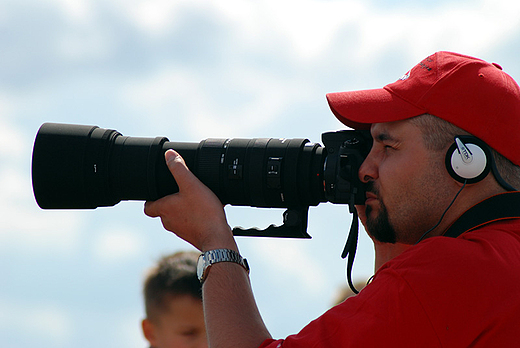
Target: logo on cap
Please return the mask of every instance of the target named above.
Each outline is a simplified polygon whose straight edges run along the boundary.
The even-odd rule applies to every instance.
[[[410,71],[409,69],[409,71],[399,78],[399,80],[403,81],[407,80],[410,76],[411,69]]]

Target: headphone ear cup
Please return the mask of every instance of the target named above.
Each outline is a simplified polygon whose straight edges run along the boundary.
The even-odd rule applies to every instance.
[[[451,147],[447,150],[445,161],[446,167],[450,175],[456,180],[462,183],[466,182],[469,184],[479,182],[487,176],[491,168],[491,154],[489,149],[486,144],[471,136],[459,136],[460,139],[471,153],[472,154],[472,158],[471,162],[467,163],[463,161],[462,156],[456,143],[453,143]]]

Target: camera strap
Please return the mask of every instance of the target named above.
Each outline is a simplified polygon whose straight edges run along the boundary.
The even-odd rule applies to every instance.
[[[451,237],[455,238],[466,232],[468,232],[488,223],[501,220],[517,218],[520,218],[520,192],[516,191],[514,192],[508,192],[496,195],[482,201],[468,210],[457,219],[446,231],[443,236]]]
[[[341,256],[344,260],[348,254],[347,265],[347,278],[348,284],[351,290],[356,294],[360,293],[354,286],[352,280],[352,270],[356,252],[357,248],[359,231],[359,222],[357,210],[355,209],[351,209],[352,217],[352,222],[350,230],[348,236],[347,241]]]

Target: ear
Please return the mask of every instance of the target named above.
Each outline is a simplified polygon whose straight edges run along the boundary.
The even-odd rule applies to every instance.
[[[148,342],[149,342],[151,347],[155,346],[156,342],[155,331],[155,327],[154,325],[149,319],[145,318],[144,320],[143,318],[141,325],[142,325],[142,329],[144,336]]]

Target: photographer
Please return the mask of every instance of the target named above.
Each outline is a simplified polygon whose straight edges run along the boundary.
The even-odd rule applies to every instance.
[[[328,311],[297,334],[282,340],[271,339],[256,306],[248,278],[247,266],[240,257],[230,258],[238,249],[226,219],[222,205],[215,195],[190,173],[180,156],[170,150],[165,155],[168,166],[179,186],[179,193],[145,204],[145,213],[152,217],[161,217],[164,227],[204,252],[226,248],[227,262],[218,262],[205,267],[203,289],[205,318],[210,347],[270,348],[317,347],[408,347],[464,347],[515,346],[520,325],[520,198],[514,187],[520,187],[520,89],[516,83],[496,65],[474,58],[447,52],[438,52],[423,60],[397,81],[379,89],[328,94],[327,98],[334,114],[347,126],[356,129],[370,129],[374,141],[371,151],[359,170],[359,178],[368,185],[365,206],[358,206],[359,217],[376,245],[376,264],[381,264],[372,281],[360,293]]]

